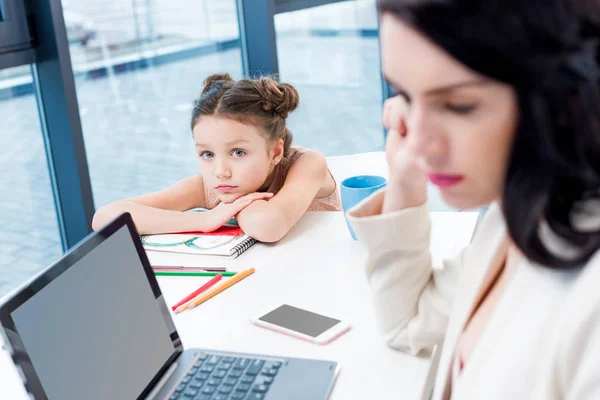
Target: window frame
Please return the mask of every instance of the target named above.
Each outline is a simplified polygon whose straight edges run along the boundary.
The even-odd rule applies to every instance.
[[[33,47],[33,39],[30,32],[28,19],[24,1],[14,0],[0,0],[0,54],[2,54],[30,49]]]

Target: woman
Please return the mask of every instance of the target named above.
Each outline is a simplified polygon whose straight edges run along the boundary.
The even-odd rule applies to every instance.
[[[561,0],[395,0],[380,0],[383,73],[399,95],[386,103],[383,123],[389,128],[386,149],[390,173],[388,188],[378,192],[348,212],[358,239],[365,243],[370,253],[366,268],[380,328],[390,346],[414,354],[424,353],[444,341],[433,396],[437,399],[600,399],[600,255],[600,75],[597,63],[597,28],[577,4]],[[468,249],[439,269],[432,269],[429,251],[430,226],[426,204],[426,182],[437,184],[446,203],[461,209],[491,204]]]

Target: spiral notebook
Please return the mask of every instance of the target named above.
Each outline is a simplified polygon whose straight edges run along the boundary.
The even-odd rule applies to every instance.
[[[254,245],[257,241],[244,233],[240,228],[225,226],[216,231],[208,233],[196,232],[166,234],[144,235],[140,237],[145,250],[217,256],[235,258]]]

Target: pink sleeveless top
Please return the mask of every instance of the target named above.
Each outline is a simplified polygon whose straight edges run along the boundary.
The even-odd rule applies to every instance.
[[[279,163],[275,167],[273,181],[266,191],[271,193],[276,194],[280,191],[284,184],[291,166],[304,154],[305,150],[301,148],[291,148],[286,162]],[[337,187],[329,195],[322,197],[316,197],[311,203],[307,211],[341,211],[341,202],[338,187],[334,177],[329,173]],[[214,189],[204,186],[206,208],[211,209],[220,204]]]

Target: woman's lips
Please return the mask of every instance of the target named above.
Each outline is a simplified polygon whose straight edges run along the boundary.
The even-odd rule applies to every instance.
[[[236,188],[238,186],[224,185],[220,185],[216,187],[217,190],[223,193],[232,191],[232,190]]]
[[[460,175],[435,174],[434,174],[428,174],[428,177],[431,183],[441,188],[447,188],[455,185],[459,183],[464,180],[464,177]]]

